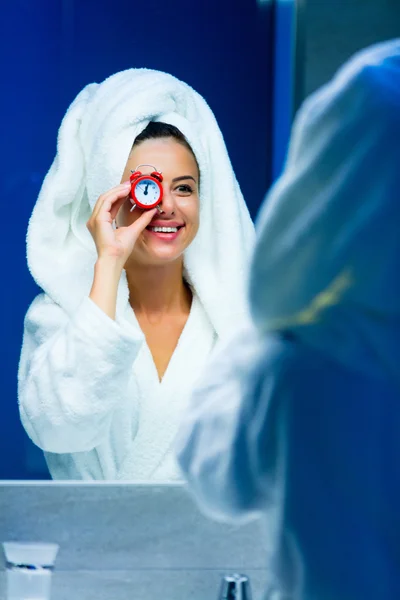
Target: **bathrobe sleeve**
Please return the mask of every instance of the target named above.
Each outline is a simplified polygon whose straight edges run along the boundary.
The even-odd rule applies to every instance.
[[[205,513],[217,520],[247,521],[260,516],[267,504],[274,504],[276,499],[272,496],[281,488],[276,484],[283,468],[281,447],[284,441],[281,424],[285,423],[284,415],[286,391],[282,375],[291,361],[292,347],[281,338],[272,336],[266,340],[259,337],[255,329],[250,326],[225,342],[219,344],[214,351],[191,399],[189,408],[184,416],[176,442],[176,453],[180,467],[196,500]]]
[[[25,317],[23,341],[18,376],[18,391],[20,415],[24,428],[34,443],[47,452],[62,453],[88,451],[100,444],[108,433],[115,407],[125,400],[134,362],[143,340],[135,331],[127,330],[110,318],[88,297],[84,298],[73,316],[69,317],[64,310],[43,293],[34,299]]]

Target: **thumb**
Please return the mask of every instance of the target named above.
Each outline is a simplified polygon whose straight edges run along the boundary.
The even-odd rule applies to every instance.
[[[148,226],[153,218],[157,212],[157,208],[149,210],[145,210],[140,217],[133,222],[127,229],[134,232],[138,235]]]

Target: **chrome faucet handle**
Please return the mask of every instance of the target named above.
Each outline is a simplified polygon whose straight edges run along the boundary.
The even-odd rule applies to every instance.
[[[219,598],[218,600],[252,600],[251,591],[249,578],[247,576],[239,574],[234,574],[232,575],[228,575],[223,578],[220,591]]]

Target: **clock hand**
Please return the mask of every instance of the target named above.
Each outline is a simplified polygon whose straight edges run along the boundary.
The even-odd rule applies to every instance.
[[[144,195],[148,195],[148,188],[150,184],[148,182],[146,185],[146,188],[144,192]]]

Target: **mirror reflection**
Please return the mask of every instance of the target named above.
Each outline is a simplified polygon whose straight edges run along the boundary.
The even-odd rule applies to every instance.
[[[193,385],[217,340],[225,339],[234,324],[246,320],[245,279],[254,237],[253,224],[233,172],[220,130],[206,102],[186,84],[160,71],[133,69],[116,74],[99,85],[86,86],[68,110],[58,134],[58,153],[36,203],[28,229],[27,248],[29,269],[42,290],[27,312],[19,372],[19,398],[22,423],[33,442],[43,450],[53,479],[71,479],[169,481],[181,478],[170,449]],[[126,144],[132,146],[126,160]],[[148,207],[146,195],[153,196]]]
[[[89,2],[83,6],[72,1],[55,6],[43,0],[40,7],[30,7],[21,26],[25,53],[13,55],[13,72],[28,72],[23,82],[13,84],[18,92],[11,113],[20,117],[5,125],[7,135],[16,141],[4,157],[1,183],[6,203],[23,194],[11,261],[12,278],[18,279],[18,295],[6,307],[6,337],[10,339],[3,382],[5,409],[3,442],[8,459],[0,464],[0,479],[175,479],[178,473],[168,452],[180,415],[198,373],[217,340],[226,337],[246,316],[244,283],[253,241],[253,219],[273,176],[273,93],[274,13],[268,5],[243,1],[227,8],[223,1],[214,3],[212,13],[199,2],[188,20],[186,4],[179,0],[164,6],[154,1],[146,6],[146,27],[133,27],[125,0],[99,11]],[[17,8],[7,7],[9,20],[16,19]],[[23,91],[28,89],[31,102],[27,104]],[[26,157],[21,169],[21,146]],[[136,169],[142,174],[130,181]]]

